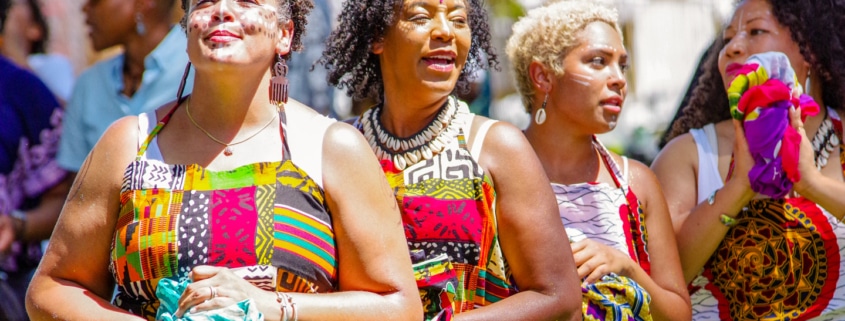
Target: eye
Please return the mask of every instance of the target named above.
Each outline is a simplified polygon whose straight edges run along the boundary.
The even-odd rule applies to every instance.
[[[598,66],[604,66],[606,62],[606,59],[603,57],[593,57],[590,61],[591,64]]]
[[[408,20],[416,24],[423,24],[427,23],[430,19],[431,18],[426,15],[422,14],[416,14],[418,15],[414,15]]]
[[[467,19],[464,17],[456,17],[451,20],[456,26],[465,26],[467,23]]]
[[[750,31],[750,35],[758,35],[762,34],[767,33],[767,31],[762,29],[751,29]]]

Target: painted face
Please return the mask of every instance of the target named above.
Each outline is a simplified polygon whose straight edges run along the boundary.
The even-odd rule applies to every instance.
[[[284,55],[289,51],[290,32],[283,30],[278,22],[276,0],[194,0],[188,14],[187,24],[188,42],[188,54],[193,64],[199,68],[207,61],[240,64],[255,64],[267,68],[277,53]]]
[[[390,88],[405,88],[416,90],[427,88],[445,96],[452,92],[455,86],[466,61],[471,42],[471,31],[468,19],[469,9],[465,0],[404,0],[397,15],[397,21],[388,28],[382,41],[373,45],[373,52],[380,55],[381,68],[386,90]]]
[[[89,35],[93,46],[95,50],[99,51],[116,45],[120,45],[124,43],[128,35],[134,33],[135,25],[134,19],[135,9],[134,1],[120,0],[88,0],[83,7],[83,11],[86,16],[86,23],[90,28]]]
[[[792,39],[790,30],[779,23],[773,14],[771,4],[764,0],[745,0],[738,6],[729,25],[724,30],[723,37],[725,44],[720,53],[718,62],[721,75],[726,88],[732,80],[725,72],[727,68],[733,64],[743,64],[750,55],[772,51],[782,52],[787,55],[799,80],[803,82],[809,70],[809,66],[801,55],[799,47]]]
[[[560,106],[557,110],[551,111],[549,117],[558,113],[566,119],[566,123],[581,128],[590,133],[602,133],[613,129],[616,125],[627,91],[625,75],[628,57],[619,34],[611,25],[597,21],[587,25],[577,34],[578,44],[563,58],[564,74],[553,79],[548,106]]]

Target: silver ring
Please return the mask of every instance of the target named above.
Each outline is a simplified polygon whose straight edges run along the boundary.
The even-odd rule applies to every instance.
[[[218,293],[216,288],[212,286],[209,286],[211,293],[211,298],[209,299],[213,299],[217,297]]]

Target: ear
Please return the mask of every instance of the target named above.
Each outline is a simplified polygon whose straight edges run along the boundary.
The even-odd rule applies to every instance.
[[[30,23],[25,30],[24,34],[27,40],[34,42],[41,40],[44,36],[44,33],[42,29],[36,24],[34,23]]]
[[[290,19],[288,21],[280,25],[280,31],[276,45],[276,52],[280,55],[284,56],[290,53],[293,39],[295,33],[293,23]]]
[[[370,51],[374,54],[379,55],[383,53],[384,49],[384,43],[383,39],[378,39],[380,40],[374,41],[371,45],[371,49]]]
[[[547,92],[551,91],[553,75],[552,71],[548,69],[542,64],[536,61],[532,61],[529,65],[528,71],[530,79],[534,88],[539,91],[543,92]]]

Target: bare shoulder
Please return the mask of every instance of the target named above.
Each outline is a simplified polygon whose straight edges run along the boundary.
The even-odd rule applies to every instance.
[[[139,139],[139,122],[137,116],[125,116],[112,123],[106,130],[94,147],[89,157],[93,156],[94,152],[100,150],[107,152],[113,161],[116,156],[121,159],[128,158],[134,158],[140,144]]]
[[[698,154],[695,141],[690,133],[686,133],[671,140],[658,154],[651,166],[654,171],[658,173],[664,170],[675,170],[692,166],[697,166],[697,158]]]
[[[655,173],[645,164],[637,160],[629,159],[629,176],[630,184],[636,189],[646,191],[649,193],[654,192],[660,187]]]
[[[344,122],[335,122],[328,127],[325,134],[323,146],[324,151],[328,152],[328,150],[335,149],[346,152],[361,150],[372,153],[371,149],[364,139],[363,135],[355,128],[349,124]]]
[[[503,121],[498,121],[490,127],[484,139],[485,150],[501,155],[500,153],[532,151],[522,131],[510,123]],[[476,116],[473,122],[472,129],[475,130],[479,126],[489,119],[482,116]]]

